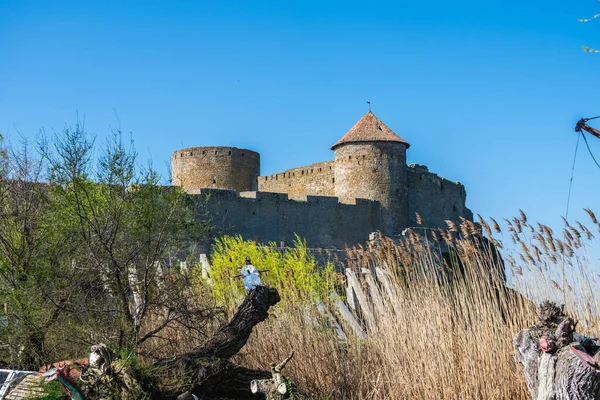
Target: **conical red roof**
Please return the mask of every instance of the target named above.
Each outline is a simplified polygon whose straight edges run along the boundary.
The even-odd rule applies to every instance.
[[[370,111],[369,111],[338,141],[330,148],[333,150],[338,146],[345,143],[356,142],[399,142],[404,144],[408,148],[409,144],[390,129]]]

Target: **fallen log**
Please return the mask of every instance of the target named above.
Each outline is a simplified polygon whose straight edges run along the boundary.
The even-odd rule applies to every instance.
[[[79,365],[82,369],[78,384],[82,385],[82,390],[86,399],[106,398],[137,399],[148,395],[153,399],[202,400],[255,399],[279,400],[291,398],[310,399],[281,375],[281,371],[293,355],[278,365],[273,364],[271,371],[247,369],[233,363],[228,359],[240,351],[247,342],[255,325],[265,320],[268,316],[269,309],[280,301],[280,297],[276,289],[264,286],[258,286],[250,291],[230,321],[225,325],[204,345],[188,353],[160,360],[151,366],[139,369],[128,365],[128,359],[114,358],[114,354],[104,345],[92,346],[92,352],[89,357],[89,366]]]
[[[138,399],[142,392],[154,399],[203,400],[221,399],[263,399],[262,394],[254,394],[251,389],[251,381],[272,379],[272,373],[265,370],[255,370],[242,367],[230,362],[229,358],[238,353],[247,342],[255,325],[265,320],[268,316],[269,309],[280,301],[280,297],[276,289],[264,286],[259,286],[249,292],[230,321],[218,330],[216,334],[204,345],[190,352],[160,360],[150,366],[137,369],[128,367],[127,360],[119,359],[114,360],[111,352],[93,351],[107,346],[93,346],[90,356],[90,367],[83,370],[81,381],[87,399],[108,398]]]
[[[517,354],[517,359],[523,366],[523,375],[533,400],[563,400],[572,399],[585,400],[600,399],[600,343],[595,339],[588,338],[576,332],[576,322],[565,314],[564,309],[549,301],[544,301],[539,308],[539,314],[540,324],[522,330],[514,337],[514,343]]]
[[[263,393],[254,393],[251,389],[251,382],[256,381],[265,381],[273,378],[272,372],[261,370],[246,369],[227,360],[239,352],[248,340],[254,326],[267,318],[269,309],[280,301],[280,297],[276,289],[264,286],[258,286],[248,294],[229,323],[223,327],[203,346],[189,353],[161,360],[150,367],[150,375],[158,377],[156,385],[163,398],[171,398],[182,393],[195,395],[200,399],[264,399]]]

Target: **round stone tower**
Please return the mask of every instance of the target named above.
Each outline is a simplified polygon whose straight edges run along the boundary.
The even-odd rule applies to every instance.
[[[202,188],[233,189],[237,192],[257,190],[258,184],[257,180],[260,173],[260,154],[250,150],[233,147],[199,147],[187,148],[175,151],[172,155],[172,185],[181,186],[186,192],[195,192]]]
[[[377,201],[381,204],[382,226],[383,233],[387,235],[397,234],[407,226],[408,220],[406,152],[409,144],[397,135],[373,114],[370,110],[337,142],[330,148],[334,150],[335,172],[335,194],[343,202],[349,202],[357,198],[363,198]]]

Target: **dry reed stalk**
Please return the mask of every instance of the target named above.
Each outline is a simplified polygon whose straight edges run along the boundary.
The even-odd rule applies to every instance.
[[[460,227],[448,222],[449,229],[420,234],[419,228],[408,230],[399,242],[382,236],[378,249],[356,248],[350,251],[354,271],[384,269],[387,285],[375,294],[382,298],[371,309],[375,316],[375,327],[366,339],[360,339],[347,330],[348,340],[339,341],[326,318],[321,317],[312,304],[297,296],[274,309],[272,317],[257,327],[249,342],[235,360],[247,367],[262,368],[284,357],[293,349],[297,356],[286,368],[286,373],[301,387],[324,398],[347,399],[528,399],[528,394],[520,369],[514,362],[512,338],[517,331],[537,321],[535,304],[543,299],[559,299],[580,322],[579,328],[586,334],[597,336],[600,331],[600,294],[597,275],[587,250],[594,247],[594,237],[585,225],[577,223],[577,232],[568,224],[556,239],[552,228],[541,224],[528,224],[526,215],[521,211],[519,217],[506,221],[510,235],[505,246],[491,232],[503,233],[496,220],[479,221],[488,240],[482,239],[479,226],[464,220]],[[508,264],[512,275],[507,289],[503,277],[504,262]],[[179,342],[185,339],[173,332],[173,341]],[[324,298],[323,303],[334,313],[334,307]],[[594,214],[586,209],[593,223],[597,224]],[[363,290],[374,290],[371,284]],[[503,262],[498,253],[503,250]]]

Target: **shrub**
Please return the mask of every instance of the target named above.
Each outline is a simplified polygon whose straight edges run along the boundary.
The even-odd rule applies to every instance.
[[[251,262],[261,271],[261,277],[264,284],[277,288],[284,302],[304,300],[315,302],[326,299],[333,288],[333,263],[328,263],[324,266],[319,266],[304,240],[296,236],[293,247],[284,249],[276,247],[274,242],[267,246],[260,245],[248,240],[244,240],[239,236],[221,236],[215,243],[211,260],[211,272],[210,277],[214,295],[218,301],[229,306],[234,306],[245,293],[242,281],[239,276],[241,266],[245,265],[245,258],[250,256]]]

